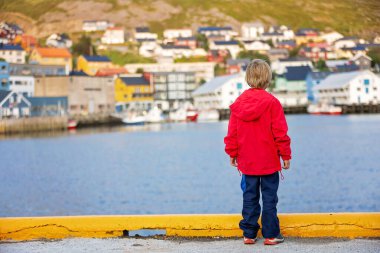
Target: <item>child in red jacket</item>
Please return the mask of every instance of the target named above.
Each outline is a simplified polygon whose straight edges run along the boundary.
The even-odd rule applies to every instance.
[[[289,169],[291,156],[290,139],[287,133],[288,129],[281,103],[272,95],[265,91],[271,81],[272,75],[269,65],[263,60],[255,59],[248,66],[246,70],[246,81],[251,88],[242,93],[230,107],[231,113],[227,135],[224,139],[226,152],[230,157],[231,165],[238,168],[242,175],[241,187],[243,191],[243,202],[242,219],[239,224],[243,232],[245,244],[255,244],[259,227],[258,221],[261,211],[260,202],[260,187],[262,196],[263,207],[262,214],[262,234],[265,239],[264,245],[273,245],[285,241],[280,231],[276,205],[278,201],[277,194],[279,183],[279,172],[282,172],[280,157],[283,161],[283,169]]]

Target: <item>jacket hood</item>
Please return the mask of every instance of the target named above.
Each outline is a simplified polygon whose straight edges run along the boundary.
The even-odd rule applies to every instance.
[[[271,103],[270,102],[273,98],[269,93],[264,90],[260,89],[249,89],[239,96],[237,100],[230,106],[231,111],[235,116],[244,121],[253,121],[258,120],[269,107]]]

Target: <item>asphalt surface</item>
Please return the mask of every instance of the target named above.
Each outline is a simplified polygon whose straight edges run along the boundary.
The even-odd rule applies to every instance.
[[[47,241],[7,242],[0,242],[0,253],[45,253],[49,252],[60,253],[105,252],[119,253],[134,252],[138,253],[157,252],[174,252],[178,253],[185,252],[219,253],[226,252],[279,252],[283,253],[290,252],[329,252],[340,253],[357,252],[376,253],[380,252],[380,239],[357,239],[351,240],[345,239],[323,238],[302,239],[298,238],[289,238],[282,244],[274,246],[264,246],[262,238],[254,245],[244,245],[241,239],[190,239],[176,238],[172,239],[158,238],[127,238],[105,239],[93,239],[73,238],[61,240]]]

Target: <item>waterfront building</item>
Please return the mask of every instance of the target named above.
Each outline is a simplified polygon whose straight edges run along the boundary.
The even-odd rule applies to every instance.
[[[114,113],[115,100],[114,85],[114,77],[96,77],[88,76],[81,74],[83,75],[59,76],[43,76],[35,77],[35,89],[34,96],[39,97],[68,97],[68,110],[70,115],[108,114]]]
[[[313,102],[315,102],[314,89],[313,91],[314,87],[315,87],[320,84],[322,80],[324,80],[327,76],[331,74],[331,72],[327,71],[323,71],[319,72],[315,71],[312,71],[307,74],[306,79],[307,93],[307,97],[308,101]]]
[[[285,107],[302,106],[306,106],[308,102],[307,98],[307,94],[306,77],[309,72],[311,72],[311,68],[308,66],[291,66],[286,68],[286,72],[276,77],[275,86],[273,90],[273,95],[277,97],[282,105]]]
[[[112,62],[110,60],[107,56],[98,56],[82,55],[78,57],[77,64],[77,69],[84,72],[88,75],[93,76],[96,74],[99,69],[110,68],[114,67],[113,66]]]
[[[229,109],[229,107],[243,91],[249,88],[249,87],[245,80],[245,72],[235,73],[235,74],[216,77],[209,81],[204,84],[194,91],[192,95],[194,100],[194,105],[197,109],[201,110],[218,109]]]
[[[282,75],[278,75],[276,79],[275,86],[274,90],[278,92],[305,92],[306,94],[306,78],[308,73],[311,72],[311,68],[308,66],[288,66],[290,67],[286,67],[286,71]]]
[[[9,65],[9,73],[10,75],[14,75],[23,76],[23,75],[30,76],[61,76],[69,74],[66,71],[66,67],[62,65],[51,65],[29,64],[18,64],[12,63],[10,64]]]
[[[0,58],[4,59],[6,62],[11,63],[25,63],[26,53],[24,49],[19,45],[4,44],[0,43]]]
[[[30,116],[34,117],[53,116],[62,116],[67,114],[68,112],[68,98],[66,97],[27,97],[31,104],[30,115]]]
[[[30,116],[30,112],[31,104],[29,100],[21,93],[17,93],[13,91],[10,91],[0,90],[0,119],[3,118],[13,117],[16,118]]]
[[[125,42],[125,38],[124,29],[121,27],[109,27],[111,28],[107,28],[101,39],[101,42],[104,44],[121,44]]]
[[[9,90],[9,63],[5,61],[0,61],[0,90]]]
[[[34,64],[47,65],[56,65],[65,66],[66,70],[66,73],[70,73],[69,72],[72,68],[72,56],[68,49],[64,48],[45,48],[39,47],[41,48],[34,48],[30,56],[29,62]]]
[[[215,63],[211,62],[196,62],[194,63],[168,63],[164,64],[156,63],[145,64],[141,63],[137,64],[129,64],[123,65],[129,73],[136,73],[137,70],[142,70],[149,73],[154,72],[195,72],[195,78],[197,83],[208,81],[214,77],[214,69]]]
[[[186,102],[192,103],[192,92],[199,86],[196,82],[195,76],[195,72],[152,72],[152,81],[154,89],[154,100],[156,105],[160,108],[165,111],[178,109],[179,106],[188,103]]]
[[[291,57],[293,58],[282,59],[276,60],[278,61],[273,61],[271,64],[272,71],[276,73],[277,74],[282,74],[286,71],[286,67],[305,66],[309,66],[311,69],[313,66],[312,62],[310,59],[303,57]]]
[[[153,89],[152,85],[150,81],[150,75],[146,73],[147,74],[136,74],[120,75],[115,81],[115,99],[117,106],[121,106],[125,108],[141,109],[146,110],[152,108],[153,104]]]
[[[317,102],[336,105],[349,105],[372,104],[380,104],[380,77],[369,70],[364,70],[362,71],[356,71],[340,73],[334,73],[330,75],[314,88],[316,100]]]
[[[21,93],[29,97],[34,95],[34,88],[35,80],[33,76],[27,75],[10,75],[9,78],[9,90],[13,91],[17,93]]]

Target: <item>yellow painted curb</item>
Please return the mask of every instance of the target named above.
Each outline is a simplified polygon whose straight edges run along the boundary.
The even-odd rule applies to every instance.
[[[156,229],[166,230],[166,236],[211,237],[231,237],[242,236],[242,233],[238,226],[241,216],[234,214],[218,214],[212,215],[206,214],[204,215],[148,215],[104,216],[73,216],[51,217],[28,217],[0,218],[0,240],[21,240],[44,239],[58,239],[70,237],[93,237],[97,238],[116,237],[122,236],[124,230]],[[344,237],[348,238],[365,237],[380,237],[380,213],[315,213],[311,214],[279,214],[281,230],[284,236],[295,237]]]

